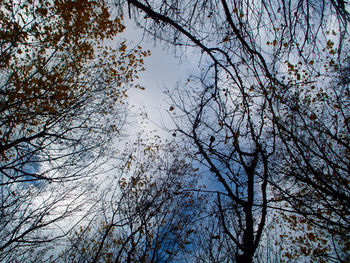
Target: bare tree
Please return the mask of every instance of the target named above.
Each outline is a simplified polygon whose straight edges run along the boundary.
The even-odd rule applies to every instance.
[[[217,242],[223,242],[230,245],[221,248],[221,250],[228,249],[224,253],[229,260],[240,262],[251,262],[260,240],[265,225],[268,202],[267,184],[270,176],[269,171],[269,158],[274,152],[273,142],[263,132],[268,122],[264,120],[266,104],[262,98],[255,98],[257,103],[253,105],[253,99],[246,96],[241,96],[232,90],[220,91],[213,86],[208,86],[202,81],[204,91],[194,91],[195,87],[190,88],[191,84],[186,85],[181,91],[178,90],[179,97],[177,101],[173,100],[173,107],[181,112],[179,118],[175,120],[178,125],[177,132],[183,134],[188,138],[187,142],[189,147],[193,148],[194,155],[190,157],[200,162],[203,167],[207,167],[204,178],[215,183],[208,190],[213,192],[215,200],[215,214],[218,226],[216,230],[220,232],[208,234],[208,238],[217,235]],[[218,86],[222,80],[216,78]]]
[[[96,220],[88,223],[88,227],[83,227],[80,232],[73,236],[68,247],[57,260],[69,262],[73,261],[78,262],[172,262],[178,260],[183,260],[188,257],[195,226],[195,221],[200,213],[202,205],[198,193],[195,198],[192,193],[186,190],[192,188],[196,183],[193,167],[186,160],[180,151],[181,147],[173,142],[162,144],[159,139],[151,143],[149,142],[138,144],[137,149],[126,155],[126,161],[121,170],[109,184],[103,197],[103,207]],[[96,225],[96,221],[102,223]]]
[[[346,251],[347,230],[349,217],[348,208],[349,189],[348,128],[349,106],[347,102],[349,94],[345,62],[349,48],[347,26],[350,18],[343,1],[304,1],[300,0],[262,1],[144,1],[116,1],[120,5],[128,2],[127,11],[151,37],[168,43],[184,54],[187,48],[196,49],[201,57],[199,66],[203,74],[171,93],[172,103],[170,111],[178,110],[177,127],[177,134],[182,134],[197,155],[192,156],[208,169],[212,176],[205,174],[205,178],[216,182],[212,190],[216,192],[217,217],[222,226],[216,230],[225,232],[225,238],[231,241],[231,248],[226,254],[229,260],[240,262],[251,262],[261,239],[268,209],[284,211],[289,217],[295,213],[305,218],[300,223],[313,222],[312,226],[325,227],[332,238],[337,231],[337,238]],[[344,261],[346,252],[337,253],[337,241],[332,251],[324,254]],[[304,254],[309,257],[316,250]],[[324,238],[331,240],[327,234]],[[285,203],[290,210],[284,208]]]
[[[275,121],[279,136],[279,147],[280,157],[275,160],[274,171],[282,177],[275,177],[275,185],[281,191],[276,198],[287,202],[292,211],[297,212],[300,216],[289,218],[292,229],[298,229],[297,222],[302,221],[312,227],[312,231],[307,230],[312,240],[304,237],[300,247],[313,247],[312,243],[317,243],[316,240],[322,241],[324,245],[318,248],[316,244],[314,249],[303,249],[305,255],[315,254],[326,262],[333,258],[334,262],[345,260],[350,256],[348,247],[350,221],[349,212],[350,189],[348,184],[349,178],[349,126],[347,121],[349,114],[349,83],[342,81],[341,65],[331,63],[332,77],[329,83],[321,86],[313,86],[309,89],[305,89],[293,94],[283,104],[289,109],[289,113],[284,112],[284,117]],[[281,180],[283,177],[284,187],[278,186],[277,181]],[[318,235],[326,230],[327,234]],[[329,61],[324,63],[329,67]],[[323,251],[324,246],[328,248]]]

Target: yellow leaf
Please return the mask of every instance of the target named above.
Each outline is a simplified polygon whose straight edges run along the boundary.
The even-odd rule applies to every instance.
[[[223,40],[222,42],[228,42],[229,41],[229,37],[227,35]]]

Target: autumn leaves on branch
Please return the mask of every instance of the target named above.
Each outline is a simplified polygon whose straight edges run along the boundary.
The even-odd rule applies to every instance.
[[[98,174],[98,169],[107,159],[115,154],[114,142],[118,139],[126,117],[125,97],[127,89],[132,86],[138,72],[143,71],[143,59],[150,54],[139,47],[128,49],[126,42],[115,39],[125,29],[120,17],[113,17],[105,1],[71,0],[44,1],[34,0],[22,1],[0,0],[0,177],[1,181],[0,226],[0,261],[20,260],[26,251],[31,251],[37,246],[49,243],[62,234],[58,230],[52,235],[42,229],[55,225],[69,216],[82,204],[77,201],[84,191],[84,182],[77,183],[82,191],[77,193],[73,181],[92,178]],[[67,207],[63,212],[60,207]]]

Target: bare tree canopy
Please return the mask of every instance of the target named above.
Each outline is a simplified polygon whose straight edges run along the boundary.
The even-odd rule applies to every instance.
[[[294,232],[296,224],[307,225],[313,229],[304,237],[293,241],[294,255],[288,252],[284,253],[285,258],[315,257],[319,260],[346,260],[349,256],[349,151],[349,39],[347,28],[350,21],[345,1],[262,0],[258,1],[212,1],[208,0],[190,1],[145,1],[129,0],[115,2],[120,9],[126,4],[125,8],[150,37],[174,47],[176,51],[186,55],[186,50],[197,52],[201,57],[199,64],[203,74],[192,78],[169,93],[172,100],[170,111],[175,112],[176,134],[183,135],[193,152],[192,158],[200,162],[212,175],[203,176],[218,183],[212,189],[216,194],[217,223],[221,226],[217,241],[227,243],[220,251],[222,257],[235,262],[252,262],[263,236],[265,225],[271,218],[267,217],[268,211],[282,211]],[[322,229],[323,237],[315,238],[318,229]]]
[[[112,2],[91,0],[19,1],[0,0],[0,254],[0,262],[277,262],[350,262],[349,117],[350,52],[348,26],[350,19],[346,1],[340,0],[116,0]],[[199,74],[190,76],[167,91],[170,104],[168,111],[176,126],[170,131],[174,138],[165,142],[158,137],[144,139],[146,134],[138,134],[136,142],[119,146],[123,126],[127,119],[126,93],[143,69],[143,59],[151,54],[139,45],[130,50],[126,41],[115,38],[124,30],[123,15],[129,16],[144,30],[145,36],[171,47],[179,57],[194,53],[198,58]]]

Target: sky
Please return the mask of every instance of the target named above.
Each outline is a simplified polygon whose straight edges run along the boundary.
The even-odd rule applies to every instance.
[[[145,59],[145,71],[139,74],[139,82],[146,90],[133,89],[129,90],[128,94],[129,98],[129,103],[135,113],[140,111],[146,113],[149,120],[147,124],[143,127],[148,132],[157,128],[157,134],[167,137],[167,132],[161,130],[161,126],[172,127],[172,122],[167,111],[169,108],[169,100],[163,90],[171,89],[176,86],[177,82],[186,80],[188,75],[192,74],[198,70],[198,60],[196,63],[195,55],[189,52],[180,58],[176,57],[172,48],[166,49],[162,43],[151,41],[153,40],[143,39],[143,31],[136,26],[131,20],[125,17],[125,24],[126,28],[122,35],[127,41],[129,47],[140,45],[145,50],[150,50],[152,55]]]

